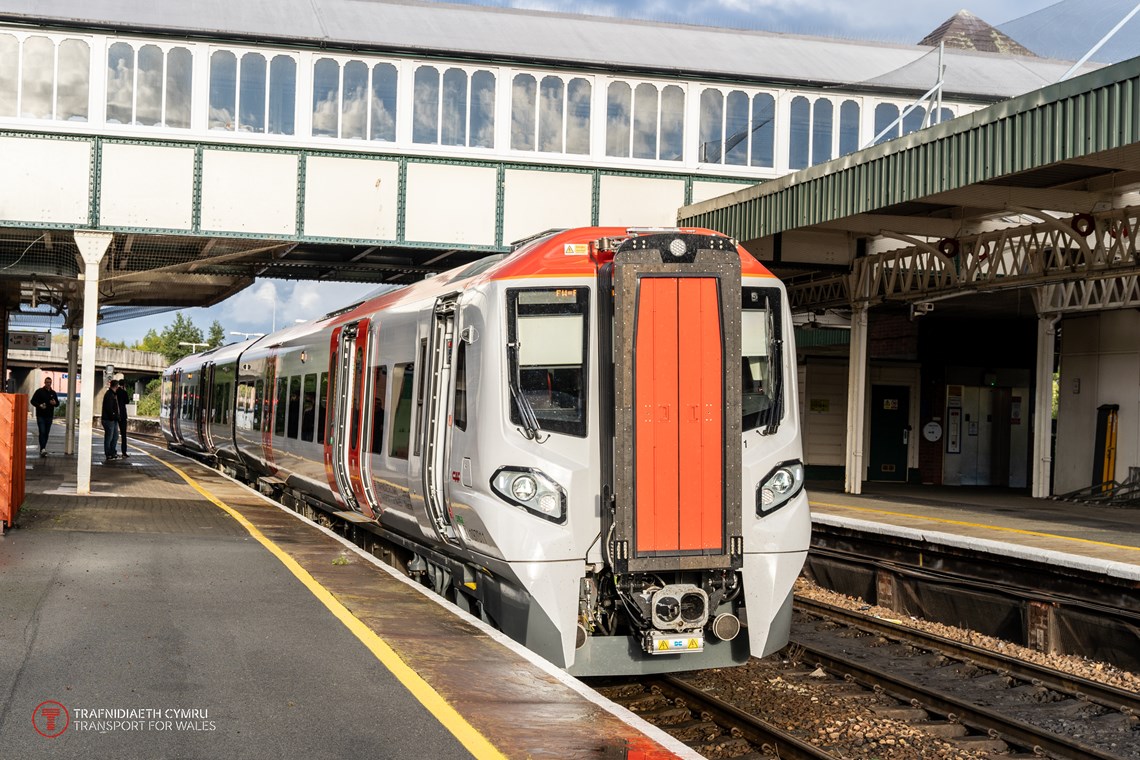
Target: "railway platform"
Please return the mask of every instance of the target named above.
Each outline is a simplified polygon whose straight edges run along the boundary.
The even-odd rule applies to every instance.
[[[415,586],[344,540],[217,472],[146,442],[134,441],[130,457],[94,466],[91,495],[75,496],[75,459],[58,453],[61,429],[45,460],[29,443],[27,496],[15,527],[0,538],[0,756],[26,759],[97,757],[260,758],[423,757],[652,759],[695,756],[689,749],[469,616]]]

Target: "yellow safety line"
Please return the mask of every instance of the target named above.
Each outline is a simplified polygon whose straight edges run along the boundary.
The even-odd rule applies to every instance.
[[[211,494],[180,468],[144,450],[145,455],[161,463],[176,473],[205,498],[235,519],[259,542],[291,571],[374,655],[412,694],[474,757],[490,760],[505,760],[505,756],[396,653],[384,640],[354,615],[290,555],[280,548],[238,512]]]
[[[926,520],[953,525],[963,526],[1024,535],[1064,540],[1112,548],[1140,551],[1140,547],[1116,544],[1075,537],[1065,536],[1036,531],[997,526],[919,515],[848,505],[810,501],[808,505],[813,506],[848,509],[861,512],[909,518],[919,520]]]

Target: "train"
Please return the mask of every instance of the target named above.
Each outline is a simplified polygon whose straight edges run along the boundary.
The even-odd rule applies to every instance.
[[[780,650],[789,638],[793,585],[806,557],[811,528],[804,477],[791,312],[783,284],[732,238],[703,229],[590,227],[546,232],[501,254],[353,303],[309,322],[183,358],[163,373],[160,423],[170,448],[208,459],[225,471],[323,518],[344,520],[384,544],[388,562],[576,677],[650,674],[731,666]]]

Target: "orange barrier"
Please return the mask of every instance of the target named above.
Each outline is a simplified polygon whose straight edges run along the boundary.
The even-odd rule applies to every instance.
[[[13,525],[25,495],[26,451],[27,437],[28,396],[21,394],[0,394],[0,533]]]

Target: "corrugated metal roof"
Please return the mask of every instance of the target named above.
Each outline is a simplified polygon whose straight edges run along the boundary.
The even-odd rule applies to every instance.
[[[105,28],[133,32],[162,31],[218,38],[249,38],[317,45],[542,62],[554,65],[582,66],[755,80],[854,86],[864,82],[922,92],[933,84],[933,65],[911,67],[931,51],[928,47],[889,44],[509,9],[417,2],[413,0],[154,0],[145,3],[116,0],[5,0],[0,19]],[[1067,68],[1059,62],[969,51],[947,51],[946,92],[957,97],[1005,98],[1054,80]]]
[[[715,229],[746,241],[915,201],[940,193],[1135,144],[1140,138],[1140,57],[988,107],[919,132],[759,185],[680,209],[679,220],[684,225]]]

